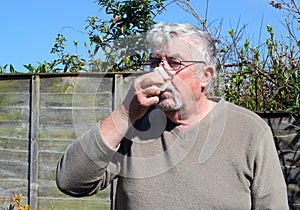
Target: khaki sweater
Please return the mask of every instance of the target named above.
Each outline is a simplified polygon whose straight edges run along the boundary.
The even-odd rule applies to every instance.
[[[173,124],[157,109],[153,109],[130,130],[120,145],[118,151],[111,150],[102,140],[98,124],[70,146],[58,164],[57,171],[57,184],[61,191],[72,196],[87,196],[107,187],[113,179],[118,178],[116,193],[115,209],[145,210],[218,209],[242,210],[251,209],[274,209],[283,210],[288,209],[287,192],[277,153],[274,144],[272,134],[267,124],[254,113],[225,101],[221,99],[209,114],[202,121],[184,133]]]

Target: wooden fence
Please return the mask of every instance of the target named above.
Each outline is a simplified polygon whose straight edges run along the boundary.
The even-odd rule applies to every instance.
[[[105,190],[92,197],[74,198],[67,196],[57,189],[55,181],[55,173],[57,162],[69,144],[76,139],[84,132],[98,121],[102,119],[120,103],[134,78],[140,74],[113,74],[90,73],[86,74],[32,74],[0,75],[0,82],[0,198],[6,197],[8,201],[15,193],[22,193],[24,197],[24,203],[29,203],[33,209],[56,209],[60,210],[81,209],[110,209],[110,189]],[[300,206],[299,182],[300,170],[287,163],[286,157],[299,159],[299,154],[296,148],[299,144],[299,129],[295,126],[291,128],[291,119],[285,116],[270,120],[269,116],[261,116],[274,127],[274,135],[282,163],[285,175],[289,185],[289,195],[292,208]],[[1,202],[0,207],[8,207],[8,202]]]
[[[290,208],[292,210],[300,210],[300,154],[300,122],[295,121],[293,117],[286,113],[282,112],[278,112],[274,113],[258,113],[269,125],[273,133],[275,143],[281,163],[283,172],[287,185],[288,193]]]
[[[120,102],[123,93],[134,76],[128,76],[131,74],[88,74],[72,75],[68,74],[34,75],[24,74],[26,75],[1,75],[0,80],[0,191],[0,198],[4,197],[8,198],[17,193],[23,193],[25,202],[28,200],[33,209],[95,209],[109,209],[109,189],[87,198],[73,198],[65,195],[57,189],[55,181],[55,173],[57,162],[69,144],[90,127],[109,113]],[[7,202],[0,205],[7,205]]]

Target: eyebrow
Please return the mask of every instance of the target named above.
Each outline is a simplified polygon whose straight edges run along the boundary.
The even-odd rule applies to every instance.
[[[184,58],[178,53],[176,53],[170,56],[167,57],[172,58],[178,59],[179,57],[179,59],[184,60]]]
[[[165,56],[168,58],[175,59],[179,59],[184,60],[184,58],[178,53],[176,53],[170,56]],[[150,53],[150,58],[158,58],[162,57],[160,54]]]

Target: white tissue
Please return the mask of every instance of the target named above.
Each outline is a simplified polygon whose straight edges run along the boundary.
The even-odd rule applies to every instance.
[[[161,74],[165,81],[165,85],[164,83],[163,85],[159,87],[161,91],[165,91],[168,86],[170,86],[171,81],[171,77],[167,74],[167,72],[160,68],[156,67],[157,68],[154,68],[153,72],[156,72]]]

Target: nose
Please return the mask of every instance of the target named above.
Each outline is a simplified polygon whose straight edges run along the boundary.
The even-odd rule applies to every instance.
[[[171,80],[171,76],[173,75],[170,75],[168,71],[167,71],[163,68],[156,67],[154,70],[154,72],[156,72],[160,73],[165,81],[170,80]]]
[[[169,64],[166,58],[164,56],[161,60],[161,62],[159,64],[158,68],[164,69],[162,70],[170,77],[168,78],[173,78],[174,76],[174,75],[173,71],[171,71],[172,69]]]
[[[171,69],[170,68],[167,61],[165,60],[167,59],[162,59],[158,66],[153,70],[156,71],[160,72],[163,76],[165,80],[168,79],[169,79],[173,78],[173,74],[167,69]]]

